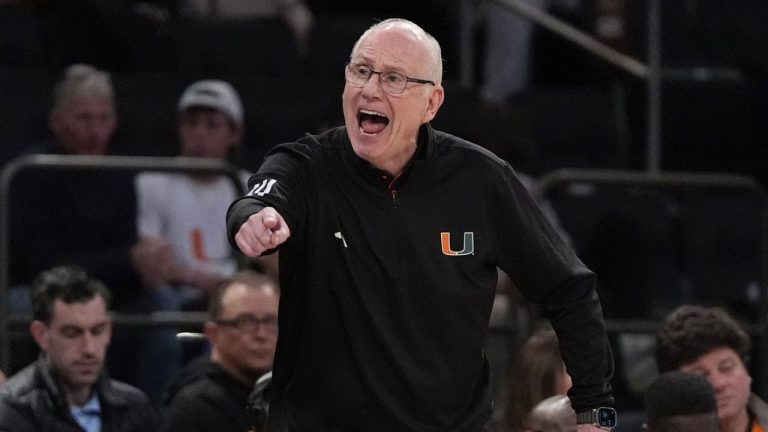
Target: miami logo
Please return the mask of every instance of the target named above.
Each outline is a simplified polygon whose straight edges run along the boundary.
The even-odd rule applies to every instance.
[[[458,251],[453,250],[451,247],[451,236],[449,232],[441,232],[441,249],[443,254],[449,256],[464,256],[474,254],[474,232],[463,232],[463,242],[462,249]]]

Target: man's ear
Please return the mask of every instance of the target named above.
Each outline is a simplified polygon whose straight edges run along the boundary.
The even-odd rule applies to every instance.
[[[216,345],[218,337],[218,326],[214,323],[209,321],[204,324],[204,332],[207,338],[212,345]]]
[[[46,324],[39,320],[35,320],[30,323],[30,332],[32,336],[36,343],[42,351],[47,351],[49,346],[49,337],[48,337],[50,329]]]
[[[108,340],[110,341],[111,344],[111,340],[113,332],[113,324],[111,320],[107,322],[107,326],[105,330],[108,336]]]
[[[430,94],[424,115],[422,123],[427,123],[431,121],[436,115],[439,109],[443,103],[445,96],[444,89],[441,85],[431,86]]]

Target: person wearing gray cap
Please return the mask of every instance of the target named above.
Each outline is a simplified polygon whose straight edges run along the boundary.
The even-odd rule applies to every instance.
[[[177,266],[173,282],[177,287],[183,307],[195,309],[204,306],[209,291],[236,271],[236,262],[219,219],[239,192],[230,179],[223,176],[159,173],[141,173],[136,179],[138,203],[137,212],[138,235],[142,238],[163,238],[171,243]],[[177,105],[177,120],[176,129],[182,157],[225,159],[231,150],[239,145],[244,131],[244,117],[241,99],[232,85],[222,80],[203,80],[192,83],[184,90]],[[242,172],[242,182],[247,181],[248,173]]]

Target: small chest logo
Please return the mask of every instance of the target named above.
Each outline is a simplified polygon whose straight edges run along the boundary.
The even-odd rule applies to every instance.
[[[347,242],[346,241],[343,235],[340,231],[334,233],[334,237],[341,240],[344,247],[347,248],[348,248]]]
[[[448,232],[441,232],[441,249],[443,254],[449,256],[465,256],[474,254],[474,232],[463,232],[463,240],[462,249],[458,251],[452,249],[451,244],[451,234]]]

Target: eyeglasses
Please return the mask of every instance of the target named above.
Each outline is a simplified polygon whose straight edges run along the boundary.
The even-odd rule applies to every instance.
[[[354,86],[361,87],[365,86],[373,74],[378,74],[382,90],[390,94],[397,95],[402,94],[405,90],[409,82],[421,84],[426,84],[435,85],[434,81],[408,77],[400,73],[392,71],[387,71],[383,72],[375,71],[369,67],[358,63],[347,63],[345,69],[345,80]]]
[[[274,333],[277,331],[278,325],[278,320],[276,316],[268,316],[260,319],[250,314],[243,314],[232,319],[224,320],[226,319],[214,320],[213,322],[218,325],[223,326],[234,327],[241,331],[253,332],[257,330],[259,326],[264,326],[265,330]]]

